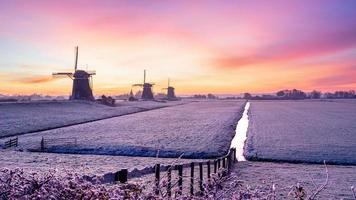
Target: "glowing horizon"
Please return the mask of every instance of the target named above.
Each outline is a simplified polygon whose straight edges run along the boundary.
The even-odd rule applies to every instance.
[[[10,1],[0,0],[0,94],[31,94],[68,95],[71,91],[72,80],[68,79],[52,79],[52,72],[73,70],[74,60],[74,46],[79,45],[79,67],[83,69],[96,70],[97,74],[94,78],[94,95],[106,94],[110,95],[128,93],[132,84],[142,82],[144,69],[148,69],[148,81],[156,83],[154,93],[163,92],[162,88],[166,87],[168,77],[179,94],[211,93],[218,94],[236,94],[245,92],[258,93],[268,93],[283,89],[319,90],[324,92],[339,90],[356,90],[356,12],[356,1],[319,0],[311,1],[304,0],[285,1],[275,0],[266,2],[256,1],[119,1],[110,0],[102,1],[95,0],[90,2],[82,0],[71,1],[17,0]]]

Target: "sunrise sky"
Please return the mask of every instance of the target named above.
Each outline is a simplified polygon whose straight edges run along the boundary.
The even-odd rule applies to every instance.
[[[0,0],[0,94],[28,94],[37,93],[55,95],[68,95],[71,91],[71,80],[67,78],[52,78],[51,73],[74,70],[74,46],[79,45],[79,67],[83,69],[96,70],[97,74],[94,78],[94,91],[95,95],[127,93],[133,84],[142,82],[144,69],[148,69],[148,81],[156,83],[153,91],[162,93],[169,77],[178,94],[190,94],[197,93],[234,94],[245,92],[257,93],[296,88],[308,91],[315,89],[323,91],[356,89],[356,0],[300,0],[258,1],[254,0],[214,1],[175,1],[61,0],[22,0]]]

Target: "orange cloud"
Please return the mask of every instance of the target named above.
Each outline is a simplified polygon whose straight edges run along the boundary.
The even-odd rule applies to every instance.
[[[32,84],[45,83],[50,82],[54,80],[52,76],[34,76],[32,77],[20,78],[16,80],[16,82],[21,83],[28,84]]]
[[[316,86],[330,87],[344,85],[351,85],[356,84],[356,78],[355,80],[356,74],[356,66],[351,66],[349,67],[345,67],[342,69],[336,70],[331,74],[326,75],[312,80],[310,84]]]

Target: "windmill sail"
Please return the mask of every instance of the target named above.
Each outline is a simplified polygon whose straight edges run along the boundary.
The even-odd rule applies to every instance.
[[[77,45],[75,48],[75,62],[74,71],[78,70],[77,69],[78,59],[78,51],[79,49]]]

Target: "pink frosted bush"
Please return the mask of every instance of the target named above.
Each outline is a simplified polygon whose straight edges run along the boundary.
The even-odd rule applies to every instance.
[[[37,173],[26,174],[23,170],[19,169],[12,170],[6,169],[2,169],[0,172],[0,199],[75,199],[125,199],[123,198],[133,199],[141,194],[142,190],[138,185],[127,184],[123,185],[110,185],[100,184],[100,180],[93,179],[89,180],[84,177],[77,174],[66,173],[65,175],[58,175],[54,170],[44,174],[40,175]]]
[[[31,199],[38,200],[47,199],[51,200],[72,199],[74,200],[79,199],[85,200],[98,199],[102,200],[111,199],[148,199],[152,200],[169,199],[166,192],[168,188],[167,180],[162,179],[158,189],[160,190],[159,195],[154,195],[155,188],[152,183],[132,184],[103,184],[101,178],[95,177],[82,176],[76,173],[69,173],[61,174],[54,170],[39,174],[37,173],[26,173],[20,169],[0,169],[0,200],[7,200],[17,199],[24,200]],[[193,197],[186,193],[179,195],[178,188],[176,184],[172,182],[172,199],[191,199],[195,200],[216,199],[232,199],[236,200],[251,199],[258,199],[273,200],[277,199],[276,190],[275,185],[262,184],[255,187],[251,187],[236,177],[227,175],[226,170],[222,169],[215,174],[212,174],[210,179],[206,180],[203,185],[204,192],[198,191]],[[299,185],[293,187],[288,196],[294,199],[314,199],[317,194],[323,189],[327,182],[322,185],[313,192],[306,193],[303,187]],[[351,191],[356,200],[355,188],[352,186]]]
[[[155,196],[151,190],[155,188],[151,185],[148,186],[149,190],[145,190],[144,184],[102,184],[102,179],[95,177],[82,176],[76,173],[72,173],[68,172],[64,174],[57,173],[57,170],[51,170],[45,173],[26,173],[21,169],[0,169],[0,198],[5,200],[9,199],[34,199],[38,200],[47,199],[51,200],[64,199],[84,199],[82,200],[96,199],[166,199],[167,195],[161,195]],[[196,196],[192,197],[186,194],[178,195],[178,192],[173,192],[174,196],[173,199],[214,199],[216,192],[221,188],[222,172],[217,174],[213,174],[211,179],[204,184],[204,193],[200,193]],[[162,184],[159,188],[166,189],[167,184]],[[171,189],[175,191],[176,187]]]

